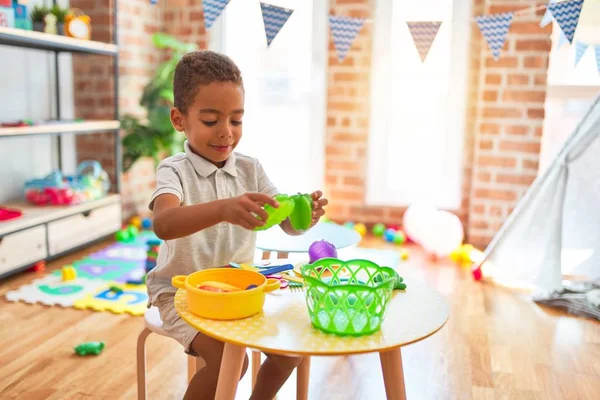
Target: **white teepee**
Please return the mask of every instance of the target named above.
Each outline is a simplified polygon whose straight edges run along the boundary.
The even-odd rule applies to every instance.
[[[575,130],[566,141],[562,149],[547,170],[535,180],[485,251],[484,275],[507,284],[547,291],[560,289],[564,274],[582,275],[591,278],[600,278],[600,96],[598,96]]]

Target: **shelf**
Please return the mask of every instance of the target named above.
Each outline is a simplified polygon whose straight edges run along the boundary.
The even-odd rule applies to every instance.
[[[59,51],[81,53],[98,54],[116,56],[118,53],[118,46],[113,44],[70,38],[70,37],[12,28],[0,27],[0,45],[5,45],[43,50]]]
[[[112,121],[94,121],[72,122],[58,122],[54,123],[20,127],[0,127],[0,137],[8,137],[21,136],[38,135],[68,133],[73,133],[78,134],[100,132],[119,129],[120,125],[119,121],[116,120]]]
[[[116,194],[109,194],[103,198],[93,201],[81,204],[69,206],[35,206],[24,202],[1,205],[8,208],[15,208],[22,211],[23,215],[17,219],[0,222],[0,237],[7,234],[62,218],[88,211],[103,206],[120,202],[120,195]]]

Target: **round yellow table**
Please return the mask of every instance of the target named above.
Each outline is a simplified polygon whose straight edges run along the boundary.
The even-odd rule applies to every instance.
[[[304,293],[300,291],[280,290],[266,296],[265,305],[262,312],[246,319],[231,321],[218,321],[201,318],[188,311],[185,291],[180,289],[175,296],[175,306],[180,316],[189,324],[203,333],[225,343],[216,396],[217,400],[234,400],[246,348],[250,348],[268,353],[306,356],[297,371],[298,381],[297,398],[307,399],[310,356],[341,356],[364,353],[379,352],[387,399],[406,399],[400,347],[424,339],[438,331],[447,321],[449,314],[448,304],[438,292],[421,281],[405,278],[408,287],[405,292],[395,291],[380,331],[363,337],[342,337],[321,332],[312,326],[305,303]]]

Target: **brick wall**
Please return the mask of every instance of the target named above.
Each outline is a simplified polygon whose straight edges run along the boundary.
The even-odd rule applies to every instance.
[[[551,39],[551,24],[543,29],[538,26],[544,10],[526,15],[519,15],[514,19],[499,61],[494,61],[486,45],[481,62],[480,87],[478,93],[478,109],[475,129],[474,164],[470,197],[468,230],[470,242],[482,247],[486,245],[508,216],[537,174],[544,114],[544,103],[546,95],[546,79]],[[524,5],[516,0],[488,0],[485,5],[484,13],[494,13],[518,10]],[[547,1],[527,2],[527,6],[542,5]]]
[[[470,64],[469,93],[463,165],[463,198],[460,210],[454,210],[463,221],[468,240],[482,248],[486,245],[536,176],[544,114],[545,90],[551,27],[540,29],[539,24],[543,10],[534,14],[517,17],[513,23],[500,60],[495,62],[477,26],[473,22]],[[371,224],[376,222],[401,223],[404,208],[380,207],[369,207],[365,205],[366,154],[369,130],[369,88],[372,29],[368,23],[359,34],[343,64],[337,61],[335,48],[330,38],[330,55],[326,163],[326,190],[332,204],[328,208],[329,216],[336,221],[354,220]],[[523,3],[518,0],[473,0],[473,15],[512,11],[536,4],[529,2]],[[333,0],[331,4],[332,13],[336,14],[371,18],[374,2],[366,0]]]
[[[121,0],[118,7],[119,61],[119,99],[120,115],[130,114],[144,116],[144,109],[138,104],[144,86],[152,76],[162,58],[160,53],[152,44],[151,35],[158,31],[166,32],[186,41],[194,41],[202,47],[206,46],[201,2],[195,2],[189,6],[187,1],[169,0],[168,5],[152,6],[148,0]],[[77,55],[73,57],[76,117],[92,119],[114,119],[113,79],[113,66],[111,58],[100,56]],[[149,159],[141,159],[122,178],[123,212],[125,217],[147,213],[147,204],[155,185],[155,163]],[[71,0],[71,6],[80,8],[92,18],[92,39],[105,42],[112,42],[112,2],[108,0]],[[114,136],[110,134],[97,134],[77,137],[78,160],[91,158],[99,160],[112,176],[114,176]]]

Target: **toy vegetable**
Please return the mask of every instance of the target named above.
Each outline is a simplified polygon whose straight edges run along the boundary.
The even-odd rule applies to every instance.
[[[264,226],[255,228],[256,231],[266,230],[283,222],[286,218],[290,218],[290,222],[295,230],[305,230],[309,228],[312,222],[312,210],[313,204],[311,196],[307,194],[299,194],[290,196],[285,194],[278,194],[273,198],[279,203],[279,207],[275,208],[267,204],[264,209],[269,216]]]
[[[104,342],[86,342],[76,346],[74,350],[78,355],[83,356],[90,354],[97,355],[101,353],[104,348]]]
[[[292,212],[290,215],[290,222],[292,226],[295,230],[302,231],[306,230],[310,227],[312,220],[313,203],[312,198],[309,194],[297,194],[290,197],[294,202],[294,207]]]

